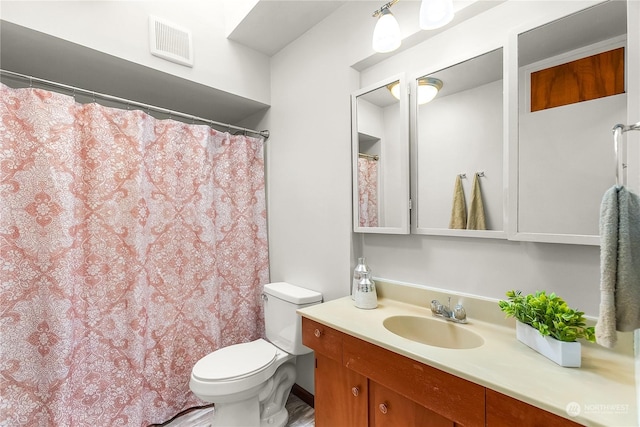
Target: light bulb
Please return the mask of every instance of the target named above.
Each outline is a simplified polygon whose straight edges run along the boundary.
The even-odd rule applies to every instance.
[[[376,24],[373,35],[372,47],[377,52],[383,53],[390,52],[398,48],[401,43],[401,35],[399,26],[395,18],[388,8],[383,8]]]
[[[426,30],[431,30],[439,28],[449,23],[454,18],[453,0],[422,0],[420,11],[420,19],[419,17],[420,28]]]
[[[443,86],[443,82],[438,79],[430,77],[418,79],[417,96],[417,101],[419,105],[425,104],[431,101],[435,98],[439,91]]]
[[[417,100],[419,105],[425,104],[431,101],[437,96],[438,90],[436,87],[428,85],[418,85],[418,91]]]

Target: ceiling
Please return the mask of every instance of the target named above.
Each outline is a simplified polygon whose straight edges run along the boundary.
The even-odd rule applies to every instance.
[[[268,56],[272,56],[332,13],[347,1],[319,0],[288,1],[272,0],[260,0],[243,18],[229,35],[228,39],[241,43]]]

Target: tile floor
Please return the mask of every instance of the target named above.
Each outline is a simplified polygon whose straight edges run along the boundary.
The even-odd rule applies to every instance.
[[[314,420],[314,409],[309,406],[293,394],[290,394],[286,406],[289,413],[289,420],[286,427],[312,427],[315,425]],[[192,411],[174,420],[170,423],[165,425],[164,427],[210,427],[210,417],[212,416],[213,408],[205,408],[207,409],[196,410]]]

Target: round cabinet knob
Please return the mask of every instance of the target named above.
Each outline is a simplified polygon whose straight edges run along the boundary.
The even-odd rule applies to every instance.
[[[385,403],[381,403],[379,406],[379,409],[382,414],[387,414],[388,410],[388,408],[386,404]]]
[[[318,339],[322,334],[322,331],[318,330],[320,329],[315,329],[314,334]]]
[[[359,394],[359,388],[357,387],[353,387],[352,390],[351,389],[353,395],[357,397]]]

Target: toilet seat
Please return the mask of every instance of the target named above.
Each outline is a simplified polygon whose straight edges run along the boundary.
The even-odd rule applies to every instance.
[[[263,339],[259,339],[252,342],[237,344],[222,348],[209,354],[198,361],[192,369],[192,375],[195,379],[205,382],[227,381],[234,380],[253,375],[258,372],[265,369],[275,362],[278,352],[278,348]]]

